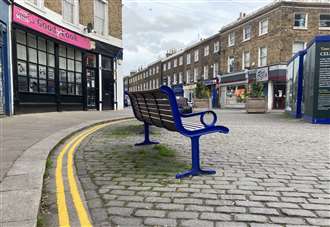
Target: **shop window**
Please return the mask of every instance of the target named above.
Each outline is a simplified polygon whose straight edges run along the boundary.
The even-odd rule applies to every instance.
[[[323,29],[321,28],[326,29],[330,29],[330,14],[320,14],[320,28]]]
[[[295,13],[294,16],[294,27],[297,28],[303,28],[303,29],[307,28],[307,14],[305,13]]]
[[[60,46],[59,51],[59,66],[60,70],[59,74],[60,86],[60,93],[63,94],[73,95],[77,95],[82,96],[82,82],[81,78],[82,66],[82,61],[81,52],[78,50],[70,47]],[[88,60],[88,65],[92,65],[96,64],[96,59],[92,59],[88,55],[89,62]]]
[[[87,55],[86,58],[86,66],[89,67],[95,68],[96,66],[96,55],[94,55],[90,54],[92,55]]]
[[[102,68],[103,70],[112,71],[112,59],[107,57],[102,56]]]
[[[27,38],[27,43],[29,47],[37,48],[35,47],[37,47],[37,43],[36,36],[28,33]]]

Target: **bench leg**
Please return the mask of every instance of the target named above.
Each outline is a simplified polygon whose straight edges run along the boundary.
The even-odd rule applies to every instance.
[[[145,123],[144,124],[144,134],[145,138],[144,142],[135,144],[135,146],[140,146],[147,145],[158,144],[160,143],[156,142],[150,141],[150,139],[149,135],[150,137],[149,133],[150,135],[149,130],[149,124]]]
[[[193,176],[210,174],[214,174],[217,172],[213,170],[204,170],[200,168],[200,160],[199,141],[199,136],[195,137],[193,137],[191,138],[192,144],[192,169],[176,175],[176,178],[179,179],[189,176]]]

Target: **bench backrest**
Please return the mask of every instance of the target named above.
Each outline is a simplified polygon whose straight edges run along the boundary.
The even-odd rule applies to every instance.
[[[169,94],[163,91],[164,89],[163,87],[159,89],[147,91],[135,92],[127,92],[128,97],[129,96],[135,117],[139,120],[158,127],[162,127],[167,129],[171,131],[178,131],[177,127],[178,125],[178,113],[176,101],[175,96],[173,101],[173,94]],[[170,91],[168,87],[164,90]]]

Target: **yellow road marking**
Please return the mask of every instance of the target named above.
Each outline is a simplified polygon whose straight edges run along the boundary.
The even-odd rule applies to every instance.
[[[63,179],[62,173],[63,165],[63,158],[66,153],[68,149],[81,135],[81,134],[75,137],[69,142],[68,142],[60,152],[60,153],[57,158],[56,169],[56,173],[55,177],[56,181],[56,190],[57,202],[58,212],[59,222],[59,226],[64,227],[69,227],[70,225],[65,196],[64,184]]]
[[[88,136],[98,130],[109,125],[122,122],[128,120],[122,120],[118,121],[110,122],[102,125],[98,125],[88,129],[82,132],[69,141],[60,152],[57,158],[56,173],[56,189],[58,212],[59,222],[59,226],[68,227],[70,226],[68,211],[65,196],[64,185],[62,173],[63,169],[63,158],[69,149],[68,156],[67,164],[68,176],[68,180],[70,191],[75,208],[78,215],[81,226],[88,227],[92,226],[90,221],[86,210],[81,199],[80,195],[74,175],[73,166],[74,163],[73,158],[74,153],[76,149],[83,140]]]

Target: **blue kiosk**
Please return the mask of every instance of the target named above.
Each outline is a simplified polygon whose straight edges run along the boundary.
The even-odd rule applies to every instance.
[[[330,124],[330,35],[324,35],[322,36],[317,36],[308,44],[306,49],[297,53],[288,63],[287,84],[286,111],[288,112],[296,118],[303,118],[308,121],[315,124]]]

